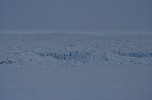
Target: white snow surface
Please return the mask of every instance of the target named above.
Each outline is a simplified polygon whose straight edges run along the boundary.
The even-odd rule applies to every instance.
[[[50,34],[0,34],[0,100],[152,100],[152,35],[87,35],[83,35],[79,34],[75,35],[65,34]]]

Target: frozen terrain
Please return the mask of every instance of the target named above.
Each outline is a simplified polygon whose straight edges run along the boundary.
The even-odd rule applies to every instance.
[[[0,100],[152,100],[152,35],[89,35],[47,34],[0,34]]]

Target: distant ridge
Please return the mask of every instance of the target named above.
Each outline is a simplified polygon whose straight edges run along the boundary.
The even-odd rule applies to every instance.
[[[12,30],[8,31],[7,30],[5,31],[0,31],[0,34],[51,34],[49,33],[54,34],[78,34],[82,35],[80,34],[85,35],[152,35],[152,31],[58,31],[44,30],[26,30],[28,31],[24,30],[14,30],[10,31]]]

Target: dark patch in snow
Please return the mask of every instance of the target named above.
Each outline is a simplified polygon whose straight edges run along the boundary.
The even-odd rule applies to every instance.
[[[66,61],[68,63],[74,64],[74,65],[78,63],[79,62],[86,63],[90,63],[90,62],[94,63],[98,62],[96,63],[120,63],[125,64],[125,63],[129,64],[129,63],[133,64],[137,64],[140,65],[145,64],[151,62],[151,59],[149,59],[144,63],[145,60],[143,61],[142,62],[140,58],[150,57],[150,58],[152,57],[152,53],[150,52],[146,53],[142,52],[130,52],[128,53],[120,51],[116,51],[112,52],[108,51],[63,51],[57,50],[57,52],[50,52],[52,51],[44,52],[39,52],[31,51],[38,55],[42,57],[51,57],[59,61]],[[132,57],[132,59],[127,59],[124,57]],[[117,55],[119,56],[114,56]]]
[[[84,62],[88,62],[91,57],[91,53],[90,52],[82,51],[68,51],[64,52],[60,52],[56,53],[48,52],[33,52],[43,57],[47,57],[50,56],[58,60],[67,60],[71,61],[69,60]]]
[[[116,54],[120,55],[120,56],[133,57],[139,58],[148,57],[152,57],[152,53],[138,52],[130,52],[128,53],[119,51],[117,52],[113,52]]]
[[[16,63],[16,61],[8,60],[9,59],[0,61],[0,64],[11,64]]]

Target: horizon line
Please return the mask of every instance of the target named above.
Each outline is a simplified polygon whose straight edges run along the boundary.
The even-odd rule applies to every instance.
[[[131,35],[136,35],[140,34],[138,35],[147,34],[152,34],[152,31],[127,31],[117,30],[111,31],[113,30],[105,31],[64,31],[50,30],[3,30],[1,31],[0,29],[0,34],[4,33],[7,34],[75,34],[90,35],[118,35],[116,34],[121,35],[121,34],[124,35],[128,35],[126,34]]]

